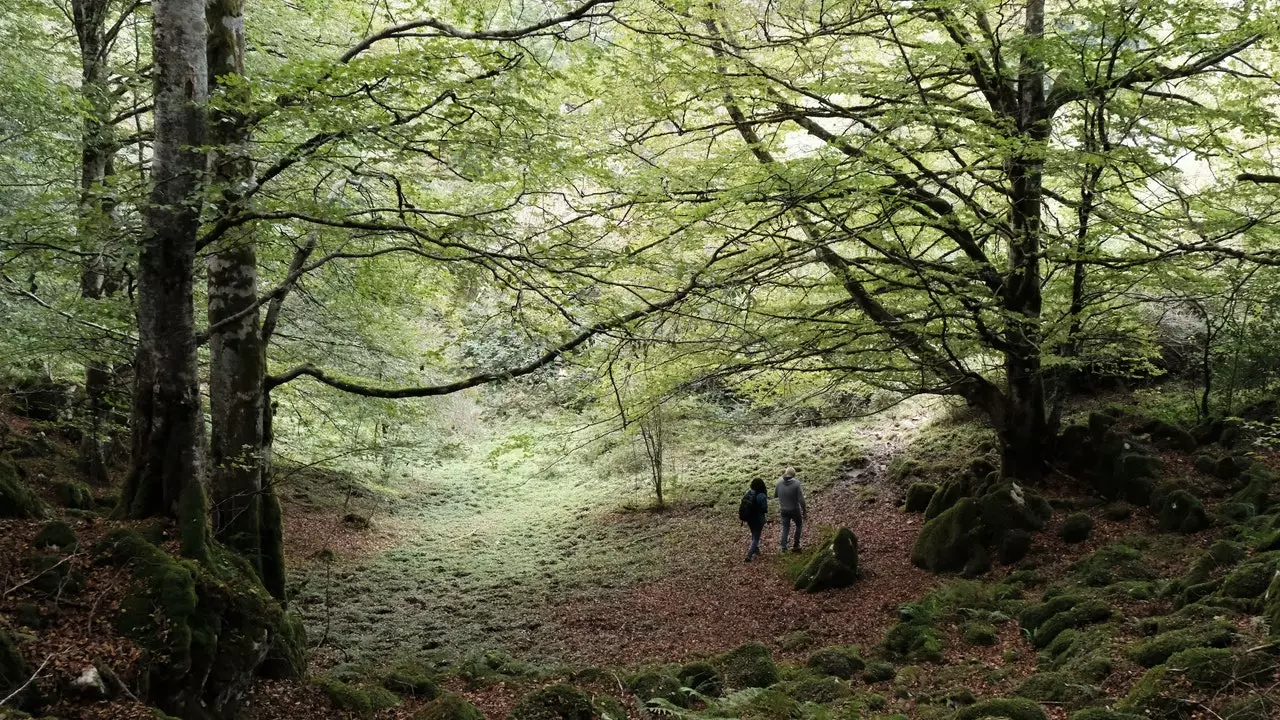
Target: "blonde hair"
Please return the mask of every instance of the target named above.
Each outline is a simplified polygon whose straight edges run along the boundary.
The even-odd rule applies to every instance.
[[[788,467],[784,470],[783,477],[786,478],[793,478],[796,474],[796,470],[792,467]]]

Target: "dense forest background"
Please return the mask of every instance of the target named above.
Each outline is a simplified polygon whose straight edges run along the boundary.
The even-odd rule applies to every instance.
[[[1272,491],[1280,365],[1277,12],[1268,2],[972,0],[702,2],[511,0],[7,0],[0,20],[0,468],[5,561],[0,579],[0,713],[48,711],[60,717],[280,717],[319,712],[408,717],[805,717],[1120,718],[1126,713],[1250,719],[1275,713],[1280,543]],[[751,479],[772,482],[794,464],[813,495],[808,550],[742,569],[735,507]]]

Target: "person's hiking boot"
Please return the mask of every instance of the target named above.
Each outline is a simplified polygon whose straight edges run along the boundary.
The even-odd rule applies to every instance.
[[[792,547],[791,552],[801,552],[801,546],[797,544]]]

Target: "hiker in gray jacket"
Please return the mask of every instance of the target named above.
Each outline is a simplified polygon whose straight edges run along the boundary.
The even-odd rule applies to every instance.
[[[788,466],[776,487],[774,495],[779,501],[782,530],[781,540],[782,552],[787,552],[790,527],[791,523],[795,523],[795,532],[794,543],[790,548],[794,551],[799,551],[801,547],[801,535],[804,520],[807,516],[807,506],[800,480],[795,477],[796,473],[794,468]]]

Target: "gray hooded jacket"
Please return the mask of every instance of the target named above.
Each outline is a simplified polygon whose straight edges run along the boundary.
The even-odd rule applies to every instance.
[[[807,515],[807,505],[799,478],[793,477],[789,478],[785,477],[778,482],[775,492],[775,496],[779,501],[780,511],[785,514],[792,515]]]

